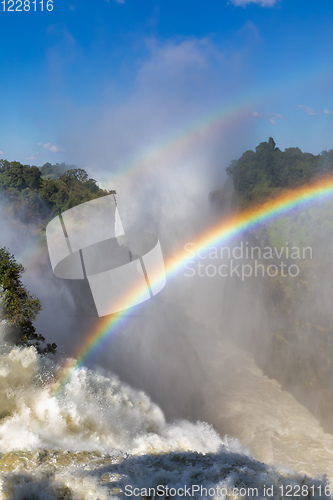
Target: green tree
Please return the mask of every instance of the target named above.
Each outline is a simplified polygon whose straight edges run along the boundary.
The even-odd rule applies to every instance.
[[[36,318],[41,309],[41,305],[39,299],[28,291],[21,281],[21,277],[24,271],[24,267],[16,261],[13,255],[4,246],[0,250],[0,299],[1,317],[6,323],[6,328],[9,335],[14,341],[16,345],[27,346],[33,345],[41,354],[51,353],[55,353],[57,347],[55,343],[46,345],[44,348],[40,345],[45,343],[45,339],[42,335],[37,333],[32,321]]]
[[[44,224],[53,216],[82,203],[113,192],[100,189],[95,180],[90,178],[85,170],[78,168],[74,165],[67,165],[63,163],[54,165],[47,163],[40,169],[34,166],[22,165],[18,162],[9,162],[5,160],[0,160],[0,192],[8,202],[6,206],[7,212],[25,222],[33,221],[37,224]]]
[[[62,174],[60,178],[65,184],[70,185],[74,182],[72,181],[78,181],[83,183],[87,181],[88,179],[88,175],[86,171],[82,169],[78,168],[74,169],[67,170],[64,174]]]
[[[329,170],[332,163],[333,156],[326,152],[323,153],[323,157],[313,155],[308,153],[304,153],[298,148],[287,148],[283,153],[276,145],[274,140],[271,136],[267,142],[263,142],[258,145],[254,151],[247,151],[237,160],[233,160],[227,169],[227,173],[231,176],[235,190],[238,196],[240,206],[244,206],[255,203],[261,203],[282,189],[291,188],[301,185],[307,182],[312,178],[325,170]]]
[[[60,163],[62,164],[57,163],[53,165],[52,164],[48,162],[43,165],[40,169],[41,174],[44,179],[58,179],[65,172],[70,169],[76,168],[76,166],[74,165],[67,165],[64,163]]]
[[[35,166],[28,167],[26,165],[23,174],[27,187],[29,188],[38,190],[40,188],[41,184],[41,173],[39,169]]]

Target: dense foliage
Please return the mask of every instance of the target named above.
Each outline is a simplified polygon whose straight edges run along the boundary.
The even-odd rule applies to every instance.
[[[233,160],[227,169],[227,173],[231,176],[240,207],[255,203],[260,203],[270,196],[277,194],[281,189],[292,188],[304,184],[314,177],[328,173],[333,171],[333,150],[325,151],[320,155],[313,155],[309,153],[303,153],[298,147],[286,148],[283,153],[276,145],[271,136],[267,142],[263,142],[256,147],[255,151],[250,150],[245,152],[238,160]]]
[[[76,167],[75,165],[68,165],[64,163],[58,164],[60,163],[52,164],[48,162],[43,165],[40,169],[41,175],[43,179],[56,179],[58,178],[68,170],[73,169],[77,168]]]
[[[5,321],[6,327],[6,333],[15,344],[25,346],[35,346],[38,351],[43,354],[50,353],[55,353],[57,347],[55,343],[46,345],[44,348],[40,345],[45,343],[45,339],[41,334],[37,334],[33,322],[41,309],[41,305],[39,299],[30,293],[23,284],[21,280],[21,276],[24,271],[24,267],[16,261],[14,257],[6,248],[2,247],[0,250],[0,307],[1,319]]]
[[[5,160],[0,160],[0,193],[11,202],[10,207],[14,215],[26,222],[33,222],[41,219],[45,220],[79,204],[107,194],[109,192],[99,188],[94,179],[90,178],[84,170],[79,168],[69,168],[64,164],[51,165],[47,163],[40,169],[34,166],[24,165],[18,162],[9,162]]]
[[[72,165],[68,166],[63,163],[54,165],[47,163],[39,169],[35,166],[24,165],[15,161],[0,160],[0,192],[1,198],[7,201],[2,211],[2,216],[6,217],[6,211],[28,224],[34,223],[34,231],[39,226],[39,233],[43,235],[48,220],[60,213],[79,204],[107,194],[109,192],[99,188],[94,179],[89,178],[87,172]],[[45,345],[45,338],[36,332],[33,322],[41,308],[39,299],[27,291],[20,278],[24,270],[23,266],[15,261],[14,256],[5,248],[0,248],[0,309],[1,319],[5,321],[5,330],[11,341],[18,345],[34,345],[40,353],[54,353],[56,349],[56,343]]]

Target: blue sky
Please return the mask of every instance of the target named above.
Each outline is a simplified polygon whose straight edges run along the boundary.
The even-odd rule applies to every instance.
[[[221,109],[221,122],[210,128],[208,122],[205,134],[187,145],[191,150],[218,169],[228,166],[229,161],[272,136],[281,149],[292,146],[314,153],[333,148],[333,29],[333,1],[267,0],[256,1],[238,0],[93,0],[53,0],[53,11],[41,11],[38,3],[36,12],[5,12],[1,3],[1,77],[0,82],[2,118],[0,125],[0,157],[40,166],[47,161],[74,163],[106,178],[113,168],[118,169],[151,151],[200,122],[205,123],[216,109]]]

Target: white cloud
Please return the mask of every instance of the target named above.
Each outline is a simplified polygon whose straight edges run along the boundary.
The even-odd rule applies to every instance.
[[[116,2],[121,4],[125,4],[125,0],[116,0]]]
[[[47,143],[43,144],[44,143],[38,143],[38,145],[43,147],[51,152],[55,153],[60,152],[64,152],[64,149],[61,148],[51,143]]]
[[[278,120],[282,120],[286,118],[286,117],[280,114],[276,113],[272,113],[270,112],[266,114],[264,114],[260,113],[256,111],[252,113],[252,115],[253,117],[261,119],[265,119],[269,121],[270,123],[274,125],[276,124]]]
[[[217,177],[225,176],[221,164],[222,157],[225,164],[242,152],[238,139],[252,124],[247,109],[237,110],[237,121],[229,113],[230,93],[245,91],[248,83],[244,74],[247,69],[247,60],[243,65],[240,56],[235,60],[234,54],[222,53],[210,39],[188,39],[163,43],[151,39],[147,41],[149,54],[137,67],[134,77],[135,84],[133,93],[121,102],[82,113],[70,111],[62,132],[61,142],[69,158],[90,172],[110,189],[114,186],[120,193],[119,200],[131,214],[134,207],[129,208],[127,204],[127,188],[139,174],[140,184],[146,187],[135,190],[135,198],[147,211],[147,221],[151,218],[146,201],[148,190],[157,203],[159,190],[163,199],[156,209],[156,219],[172,194],[166,194],[169,180],[174,192],[172,196],[180,206],[184,205],[187,191],[200,185],[200,192],[214,190]],[[130,175],[122,175],[128,170]],[[189,203],[193,202],[189,195]]]
[[[286,118],[282,115],[277,113],[268,113],[267,118],[271,124],[276,124],[277,120],[282,120]]]
[[[303,109],[305,113],[309,115],[310,116],[316,116],[322,113],[320,112],[318,112],[312,108],[309,107],[304,105],[297,105],[297,107]],[[322,112],[323,114],[328,115],[332,114],[332,113],[329,109],[325,108]]]
[[[249,4],[256,4],[263,7],[272,7],[277,4],[279,0],[231,0],[234,5],[239,6],[245,7]]]
[[[0,154],[2,155],[6,154],[1,150],[0,149]]]
[[[30,155],[26,157],[26,160],[36,160],[38,157],[39,156],[39,152],[37,152],[35,153]]]
[[[246,47],[251,49],[252,51],[254,46],[262,41],[258,27],[250,20],[249,20],[244,23],[244,25],[238,30],[237,34],[242,40]]]
[[[305,113],[309,115],[310,116],[314,116],[318,114],[314,109],[304,105],[297,105],[297,107],[303,109]]]

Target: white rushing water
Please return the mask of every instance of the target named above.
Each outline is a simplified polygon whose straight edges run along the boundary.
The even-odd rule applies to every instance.
[[[18,500],[79,499],[140,498],[145,496],[145,488],[160,488],[161,498],[171,497],[180,498],[184,487],[190,488],[191,498],[265,498],[265,488],[272,488],[270,496],[266,491],[266,497],[280,498],[284,488],[303,488],[315,498],[325,498],[329,492],[325,480],[316,479],[294,472],[284,466],[273,467],[256,461],[248,450],[236,439],[226,437],[222,439],[210,425],[202,422],[193,423],[186,421],[167,423],[162,412],[143,392],[134,390],[109,373],[99,373],[83,369],[77,370],[60,394],[55,395],[52,380],[53,367],[48,360],[39,356],[33,348],[12,348],[0,356],[0,406],[1,410],[0,431],[0,498]],[[267,406],[267,424],[265,429],[263,414],[257,427],[248,427],[248,413],[252,413],[252,421],[257,422],[260,417],[249,404],[250,412],[243,412],[245,398],[243,394],[236,409],[232,394],[235,389],[230,383],[230,400],[227,405],[218,404],[219,393],[215,393],[216,403],[224,414],[220,421],[231,419],[235,427],[242,425],[252,436],[248,444],[259,443],[262,434],[264,447],[269,426],[281,434],[280,426],[286,429],[285,422],[278,412],[272,424],[273,403]],[[308,416],[305,410],[293,426],[300,425]],[[272,394],[273,399],[282,398],[277,385]],[[310,457],[314,442],[310,440],[306,443]],[[289,397],[290,411],[294,410],[293,398]],[[284,442],[285,449],[293,447],[293,443]],[[254,370],[254,377],[261,377],[260,372]],[[166,494],[166,486],[175,490]],[[251,380],[249,376],[249,388],[251,392]],[[271,383],[262,377],[266,385]]]

